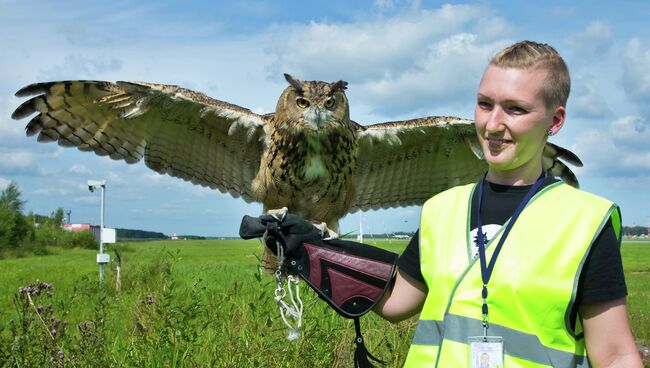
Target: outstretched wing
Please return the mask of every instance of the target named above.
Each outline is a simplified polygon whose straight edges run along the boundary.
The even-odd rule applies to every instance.
[[[428,117],[406,121],[391,122],[367,126],[358,126],[359,134],[359,152],[357,166],[354,176],[357,193],[350,211],[385,208],[414,205],[420,205],[432,196],[451,187],[476,181],[487,169],[487,165],[482,159],[482,152],[476,136],[473,120],[451,117]],[[571,171],[558,159],[562,158],[575,165],[581,166],[580,160],[570,152],[558,146],[548,143],[544,150],[543,167],[552,175],[561,177],[571,185],[577,186],[577,180]]]
[[[472,143],[476,144],[473,121],[454,117],[429,117],[405,121],[391,122],[367,126],[359,126],[359,151],[357,167],[353,174],[356,186],[356,200],[352,205],[351,211],[414,205],[420,205],[434,194],[456,185],[475,181],[486,169],[486,165],[472,150]]]
[[[243,198],[247,201],[255,200],[251,190],[251,183],[258,171],[266,134],[265,127],[268,116],[261,116],[241,107],[209,98],[205,95],[175,86],[132,82],[64,81],[62,82],[38,83],[24,87],[15,94],[19,97],[35,96],[20,105],[12,115],[14,119],[24,118],[34,113],[39,113],[25,126],[28,137],[37,134],[40,142],[57,141],[59,145],[76,147],[83,151],[92,151],[99,155],[133,164],[143,158],[148,167],[162,174],[167,174]]]

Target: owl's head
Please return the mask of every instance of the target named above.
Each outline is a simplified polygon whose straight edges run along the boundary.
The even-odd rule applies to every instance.
[[[331,83],[319,81],[302,81],[295,79],[288,74],[283,74],[289,85],[283,92],[278,101],[275,114],[277,124],[291,124],[291,127],[315,131],[332,127],[349,124],[349,106],[345,91],[347,82],[341,80]]]

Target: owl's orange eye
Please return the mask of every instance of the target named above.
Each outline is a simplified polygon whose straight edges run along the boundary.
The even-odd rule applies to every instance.
[[[324,102],[324,106],[327,108],[329,108],[333,107],[335,103],[335,99],[333,98],[329,98]]]
[[[303,109],[307,108],[310,104],[309,101],[303,98],[298,98],[296,101],[298,107],[302,108]]]

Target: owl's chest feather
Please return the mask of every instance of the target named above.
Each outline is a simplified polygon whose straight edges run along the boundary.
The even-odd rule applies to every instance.
[[[327,176],[328,172],[326,167],[322,161],[320,155],[316,155],[309,158],[304,166],[303,173],[303,177],[307,180],[311,180]]]
[[[356,162],[356,150],[354,137],[344,132],[338,131],[327,134],[307,134],[303,133],[285,136],[280,139],[275,140],[276,144],[270,149],[271,155],[268,164],[270,168],[279,168],[284,174],[280,176],[278,184],[283,185],[300,186],[302,190],[306,184],[316,184],[321,185],[340,177],[343,172],[350,172],[350,166]]]
[[[345,213],[346,204],[354,193],[354,182],[352,178],[357,159],[357,147],[355,133],[349,126],[334,132],[322,133],[309,135],[303,132],[293,133],[272,131],[269,147],[262,160],[260,171],[253,183],[253,189],[267,209],[286,207],[291,211],[307,218],[317,219],[321,221],[335,221]]]

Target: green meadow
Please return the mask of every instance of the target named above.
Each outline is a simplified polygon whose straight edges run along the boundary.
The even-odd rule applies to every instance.
[[[0,260],[0,366],[157,367],[351,367],[354,350],[354,329],[352,321],[340,318],[302,282],[301,291],[304,307],[302,338],[290,342],[274,300],[275,281],[272,275],[261,272],[257,267],[263,246],[256,240],[213,240],[209,241],[159,241],[112,245],[122,253],[121,290],[116,290],[116,270],[114,264],[106,270],[104,287],[99,289],[98,267],[94,262],[96,251],[76,249],[49,249],[50,255]],[[623,256],[629,292],[628,303],[633,333],[641,344],[650,346],[650,242],[631,242],[623,244]],[[416,319],[393,325],[370,313],[361,319],[367,350],[387,362],[386,367],[400,367],[406,355]],[[18,290],[37,281],[45,281],[53,287],[28,298]],[[368,243],[401,252],[407,241],[370,241]]]

